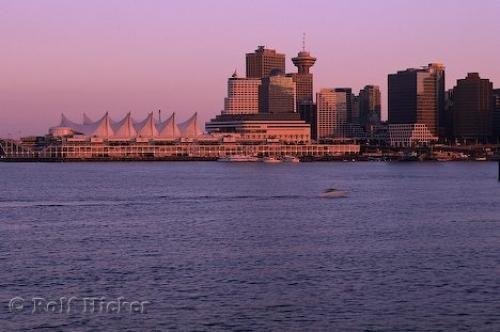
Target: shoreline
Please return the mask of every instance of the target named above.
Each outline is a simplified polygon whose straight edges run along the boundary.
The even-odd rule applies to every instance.
[[[219,161],[219,158],[206,157],[167,157],[160,157],[158,158],[81,158],[83,159],[75,158],[0,158],[0,163],[75,163],[98,162],[108,163],[125,162],[215,162]],[[338,163],[350,163],[357,162],[370,163],[368,162],[377,163],[383,162],[388,163],[392,163],[396,162],[401,163],[438,163],[461,162],[473,162],[477,163],[492,162],[500,162],[500,158],[481,160],[469,159],[463,160],[453,159],[447,160],[425,159],[420,160],[418,159],[388,158],[376,159],[349,157],[351,158],[329,157],[324,158],[315,157],[313,158],[299,158],[301,163],[325,162]],[[252,162],[240,161],[233,161],[232,163],[264,163],[261,161]]]
[[[300,144],[271,143],[261,144],[225,143],[209,144],[205,142],[188,142],[167,144],[163,142],[132,142],[127,144],[112,142],[93,143],[85,142],[54,142],[43,144],[20,142],[0,139],[0,162],[96,162],[161,161],[214,161],[232,156],[237,157],[255,157],[261,159],[267,157],[282,159],[288,157],[294,157],[302,162],[325,161],[342,162],[351,161],[417,161],[421,162],[436,161],[442,162],[449,161],[500,161],[500,144],[484,145],[454,146],[438,145],[410,147],[398,147],[378,145],[366,145],[349,142],[330,144],[320,144],[316,143]]]

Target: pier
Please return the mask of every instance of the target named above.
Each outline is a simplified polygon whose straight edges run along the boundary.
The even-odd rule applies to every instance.
[[[0,153],[3,161],[83,161],[100,160],[104,161],[135,160],[216,160],[222,157],[234,155],[279,156],[289,155],[305,159],[318,159],[356,155],[360,154],[360,144],[256,144],[222,143],[211,144],[196,142],[190,143],[168,142],[150,142],[146,143],[136,142],[107,142],[95,143],[85,142],[81,143],[75,142],[63,142],[50,144],[43,146],[28,146],[13,140],[0,140]]]

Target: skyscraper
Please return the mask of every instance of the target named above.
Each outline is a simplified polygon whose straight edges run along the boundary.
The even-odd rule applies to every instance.
[[[352,105],[353,107],[352,98],[352,88],[337,88],[333,91],[335,91],[336,97],[337,123],[341,124],[352,123]]]
[[[439,108],[441,102],[444,112],[444,90],[440,89],[444,78],[444,65],[432,64],[417,70],[412,68],[388,75],[388,100],[389,122],[392,124],[409,124],[407,125],[421,124],[425,125],[432,134],[438,138],[439,130]]]
[[[335,132],[334,136],[338,138],[358,138],[363,136],[361,128],[358,123],[359,117],[359,106],[357,98],[352,92],[352,88],[335,88],[336,100],[336,117]]]
[[[365,129],[369,129],[370,126],[378,125],[381,120],[381,95],[379,87],[375,85],[367,85],[359,92],[359,122]]]
[[[236,72],[228,79],[227,96],[224,100],[224,110],[221,114],[253,114],[259,112],[259,89],[261,85],[261,80],[253,78],[241,78],[237,76]]]
[[[292,78],[282,75],[271,75],[271,76],[262,78],[262,84],[260,88],[260,112],[269,113],[296,113],[296,85]]]
[[[352,110],[351,121],[352,124],[359,124],[360,122],[360,112],[359,95],[352,94],[351,97],[352,107],[351,105]]]
[[[301,104],[310,104],[313,100],[313,75],[310,71],[310,69],[314,64],[316,62],[316,58],[312,57],[309,52],[304,49],[298,53],[297,57],[292,58],[293,63],[298,69],[298,73],[289,74],[293,79],[296,84],[297,94],[297,109],[299,109]]]
[[[325,89],[320,89],[320,92],[316,94],[316,118],[315,116],[316,123],[315,127],[317,132],[312,133],[313,138],[318,140],[330,137],[334,137],[336,129],[337,121],[337,94],[334,89]]]
[[[493,93],[493,86],[489,79],[481,79],[478,73],[468,73],[467,78],[457,80],[457,84],[453,92],[454,135],[457,139],[473,139],[485,142],[492,137],[493,111],[494,106]]]
[[[494,139],[495,137],[497,143],[500,143],[500,89],[495,89],[494,91],[493,89],[495,104],[494,102],[493,123],[493,131]]]
[[[285,55],[278,53],[272,49],[266,49],[265,46],[260,46],[252,53],[246,53],[246,76],[249,78],[261,78],[270,76],[273,71],[283,74],[285,73]]]
[[[228,81],[228,94],[224,102],[224,110],[213,119],[205,124],[206,132],[228,135],[229,139],[245,141],[262,142],[268,139],[279,140],[285,142],[309,142],[311,135],[311,126],[301,119],[299,113],[296,112],[296,85],[292,78],[284,75],[285,63],[284,55],[260,47],[255,53],[247,54],[247,73],[249,77],[241,78],[234,74]]]
[[[447,120],[445,107],[446,103],[445,75],[445,65],[438,63],[432,63],[427,66],[428,70],[434,74],[436,81],[437,106],[438,118],[438,135],[441,137],[446,135]]]
[[[451,140],[453,137],[453,93],[454,89],[452,88],[445,92],[445,108],[444,106],[445,112],[444,110],[445,116],[443,117],[444,121],[444,124],[441,124],[442,131],[441,135],[447,140]]]

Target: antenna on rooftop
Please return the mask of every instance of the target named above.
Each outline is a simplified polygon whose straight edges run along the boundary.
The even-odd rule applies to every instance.
[[[159,123],[161,123],[161,109],[159,109],[158,112]]]
[[[302,51],[305,52],[306,37],[306,33],[304,31],[302,38]]]

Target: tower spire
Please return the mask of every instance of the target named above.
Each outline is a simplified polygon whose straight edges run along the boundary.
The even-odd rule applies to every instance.
[[[316,60],[316,58],[312,57],[308,51],[306,51],[306,35],[307,34],[303,33],[302,47],[302,51],[300,51],[296,57],[292,58],[292,63],[293,61],[294,65],[298,67],[298,73],[303,74],[307,74],[309,73],[309,69],[313,66]]]

